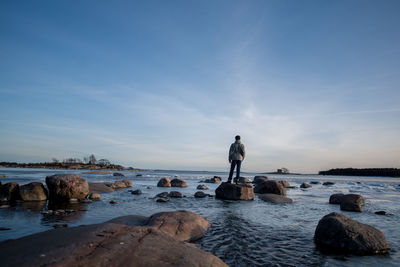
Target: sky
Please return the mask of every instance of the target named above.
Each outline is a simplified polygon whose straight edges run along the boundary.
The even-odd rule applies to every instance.
[[[242,171],[267,172],[286,166],[291,172],[313,173],[331,168],[352,167],[400,167],[400,1],[339,0],[335,1],[234,0],[174,1],[170,0],[152,1],[20,1],[2,0],[0,4],[0,161],[39,162],[75,157],[82,158],[92,153],[98,158],[106,158],[114,163],[141,168],[195,170],[229,170],[228,151],[235,135],[241,135],[247,154],[242,166]]]

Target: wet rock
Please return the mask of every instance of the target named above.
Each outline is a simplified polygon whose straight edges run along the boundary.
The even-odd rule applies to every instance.
[[[285,180],[282,180],[277,182],[279,183],[285,188],[290,188],[291,187],[289,182]]]
[[[101,199],[101,195],[97,193],[92,193],[89,195],[89,199],[94,200],[100,200]]]
[[[142,177],[144,175],[140,174],[136,174],[136,177]]]
[[[380,215],[386,215],[387,216],[392,215],[392,214],[386,211],[376,211],[375,214]]]
[[[342,214],[333,212],[323,217],[319,222],[314,234],[314,241],[318,248],[324,252],[333,253],[348,253],[362,255],[383,254],[388,252],[390,248],[383,233],[377,229],[369,225],[361,223]]]
[[[82,199],[78,201],[81,203],[91,203],[94,201],[90,199]]]
[[[67,201],[73,198],[80,199],[84,199],[88,195],[89,191],[89,186],[87,181],[78,175],[70,174],[60,174],[58,175],[46,176],[46,182],[49,192],[49,198],[55,201]]]
[[[116,172],[112,174],[114,175],[112,176],[125,176],[125,175],[121,173]]]
[[[254,198],[254,190],[252,185],[248,184],[240,184],[238,185],[225,182],[223,182],[216,190],[216,198],[230,200],[253,200]]]
[[[261,199],[264,201],[273,203],[277,204],[286,203],[292,203],[293,201],[293,200],[287,197],[281,195],[273,194],[260,194],[259,197]]]
[[[209,195],[201,191],[197,191],[194,195],[195,198],[203,198],[209,196]]]
[[[147,225],[155,228],[181,241],[190,242],[195,241],[203,237],[205,233],[210,226],[210,224],[207,220],[196,214],[191,212],[182,210],[183,211],[167,212],[163,212],[155,214],[151,216]]]
[[[207,179],[203,181],[200,182],[207,183],[212,183],[219,184],[221,181],[221,177],[217,176],[212,177],[214,178]]]
[[[99,193],[97,194],[104,193],[112,192],[114,191],[112,187],[110,186],[113,184],[107,184],[103,182],[90,182],[89,185],[89,192],[92,193]]]
[[[168,196],[168,192],[163,192],[158,194],[157,193],[156,197],[165,198],[169,197]]]
[[[13,230],[11,228],[5,227],[0,227],[0,231]]]
[[[115,200],[112,200],[108,203],[112,204],[116,204],[119,203]]]
[[[318,181],[311,181],[310,184],[315,184],[313,185],[320,184],[322,183]]]
[[[205,185],[198,185],[197,188],[199,190],[206,190],[209,188]]]
[[[205,252],[190,244],[181,241],[153,227],[145,226],[131,226],[115,223],[104,223],[100,224],[55,229],[17,239],[0,242],[0,252],[1,264],[5,266],[105,266],[113,267],[120,266],[163,266],[167,267],[178,266],[213,266],[217,267],[228,266],[219,259],[210,253]]]
[[[131,191],[131,194],[138,195],[142,194],[142,191],[139,189]]]
[[[63,228],[69,227],[68,226],[68,224],[55,224],[52,226],[54,229]]]
[[[160,179],[157,185],[157,187],[171,187],[171,181],[169,177],[165,177],[165,178]]]
[[[175,191],[171,191],[168,195],[168,197],[175,198],[182,198],[183,196],[181,192]]]
[[[187,182],[183,180],[175,178],[175,180],[174,178],[171,182],[171,187],[180,187],[182,188],[187,187]]]
[[[324,182],[322,185],[326,186],[330,186],[335,184],[336,183],[332,182],[326,181],[328,182]]]
[[[48,193],[46,188],[44,187],[42,183],[38,182],[33,182],[28,184],[20,186],[20,196],[23,201],[43,201],[47,200]]]
[[[244,177],[239,177],[238,182],[239,183],[248,183],[249,182],[248,178]],[[236,178],[235,177],[234,182],[236,182]]]
[[[9,205],[0,205],[0,209],[10,208],[9,207],[11,206]]]
[[[132,182],[129,180],[123,180],[121,181],[115,181],[112,185],[111,183],[111,188],[118,190],[116,189],[122,189],[130,187],[132,187]]]
[[[147,189],[152,189],[152,186],[147,186]]]
[[[311,188],[312,186],[306,183],[302,183],[300,186],[300,188]]]
[[[257,185],[256,184],[255,190],[254,188],[255,193],[265,194],[265,193],[281,195],[286,195],[286,190],[281,183],[271,180],[267,180],[269,181],[266,181]]]
[[[340,209],[342,210],[349,211],[362,212],[362,206],[363,206],[365,202],[363,197],[361,195],[355,194],[345,194],[342,201],[340,204]]]
[[[157,202],[164,203],[169,201],[169,199],[167,198],[162,197],[160,198],[159,198],[155,201]]]
[[[343,200],[344,194],[340,193],[336,194],[332,194],[329,199],[329,203],[332,204],[340,204]]]
[[[269,180],[267,176],[255,176],[253,180],[254,185],[255,184],[259,184],[268,180]]]
[[[0,202],[12,202],[17,200],[20,199],[19,188],[19,187],[18,183],[14,182],[8,182],[10,183],[2,184],[0,187]]]

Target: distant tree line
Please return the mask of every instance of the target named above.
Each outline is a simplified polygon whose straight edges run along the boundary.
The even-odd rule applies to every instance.
[[[361,169],[351,168],[335,168],[337,169],[332,169],[325,171],[320,171],[319,174],[322,175],[335,175],[354,176],[374,176],[395,177],[400,177],[400,169],[394,168],[365,168]]]

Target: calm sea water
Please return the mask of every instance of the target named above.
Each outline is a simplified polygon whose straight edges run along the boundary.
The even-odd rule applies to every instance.
[[[62,217],[51,217],[42,215],[40,211],[48,209],[44,203],[20,203],[5,209],[0,209],[0,227],[10,227],[9,231],[0,231],[0,241],[15,238],[50,229],[57,223],[66,223],[70,226],[86,224],[100,223],[119,216],[136,214],[148,216],[158,212],[185,209],[199,214],[212,223],[211,230],[196,244],[201,248],[219,257],[231,266],[400,266],[400,179],[394,178],[303,175],[289,176],[269,175],[270,179],[287,180],[293,185],[298,187],[302,182],[319,181],[332,181],[337,184],[331,186],[313,185],[312,189],[288,189],[288,196],[295,201],[291,204],[278,205],[265,202],[257,198],[253,201],[225,201],[212,198],[197,199],[193,197],[200,180],[217,175],[226,180],[227,173],[190,172],[182,171],[151,171],[139,172],[144,176],[136,177],[137,172],[124,171],[125,177],[133,182],[133,188],[126,189],[102,195],[102,199],[93,203],[69,205],[63,208],[78,210],[70,215]],[[313,241],[314,232],[318,222],[323,216],[333,211],[340,212],[361,222],[369,224],[383,231],[392,249],[389,255],[379,256],[325,255],[316,250]],[[45,182],[46,176],[58,173],[74,173],[79,174],[90,182],[99,181],[114,181],[122,178],[109,175],[92,175],[82,171],[49,170],[45,169],[14,169],[2,168],[0,172],[8,177],[0,179],[2,183],[13,181],[23,184],[35,181]],[[366,200],[363,213],[342,212],[338,205],[328,205],[329,196],[334,193],[360,193]],[[165,176],[182,178],[188,182],[188,188],[156,188],[158,179]],[[185,195],[183,199],[172,199],[167,203],[157,203],[153,197],[160,192],[176,190]],[[394,214],[391,216],[381,216],[373,213],[379,210],[384,210]],[[143,195],[132,195],[127,191],[133,189],[142,189]],[[214,195],[217,185],[206,184],[210,189],[205,191]],[[243,173],[242,176],[253,178],[255,174]],[[113,199],[119,203],[115,205],[108,204]],[[154,189],[146,189],[150,184]]]

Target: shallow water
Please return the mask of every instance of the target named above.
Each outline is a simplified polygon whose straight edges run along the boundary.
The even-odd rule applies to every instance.
[[[66,223],[70,226],[98,223],[123,215],[136,214],[148,216],[157,212],[186,209],[199,214],[212,223],[211,230],[196,244],[201,248],[216,255],[231,266],[398,266],[400,259],[400,204],[400,178],[299,175],[291,176],[269,175],[270,179],[287,180],[293,185],[298,187],[302,182],[319,181],[332,181],[337,183],[332,186],[314,185],[309,189],[288,189],[288,195],[295,203],[279,205],[267,203],[257,198],[253,201],[228,201],[218,200],[213,197],[198,199],[193,197],[200,180],[218,175],[226,180],[226,173],[162,171],[152,171],[140,172],[144,176],[136,177],[137,172],[124,171],[126,178],[132,180],[134,187],[102,195],[102,200],[87,204],[77,204],[61,207],[78,211],[66,216],[46,216],[40,213],[48,208],[46,203],[27,203],[17,204],[5,209],[0,209],[0,227],[8,227],[13,229],[6,231],[0,231],[0,240],[15,238],[50,229],[56,223]],[[333,211],[340,212],[363,223],[367,223],[383,231],[392,249],[389,255],[383,256],[325,255],[316,250],[313,241],[314,232],[318,222],[323,216]],[[77,173],[89,181],[114,181],[122,178],[109,175],[92,175],[80,170],[75,171],[37,169],[14,169],[2,168],[0,172],[8,177],[0,179],[2,183],[16,180],[20,185],[34,181],[44,182],[46,176],[58,173]],[[362,194],[366,200],[363,213],[342,212],[338,205],[328,205],[329,196],[337,192]],[[188,188],[156,188],[157,181],[166,175],[172,178],[176,176],[188,182]],[[162,191],[179,191],[187,197],[180,199],[171,198],[168,203],[157,203],[153,197]],[[379,210],[384,210],[394,214],[390,216],[381,216],[373,213]],[[142,189],[143,195],[132,195],[127,191],[133,189]],[[213,195],[218,185],[206,184],[210,189],[205,191]],[[244,177],[253,178],[255,174],[242,173]],[[119,203],[115,205],[108,204],[113,199]],[[146,189],[150,184],[154,189]]]

